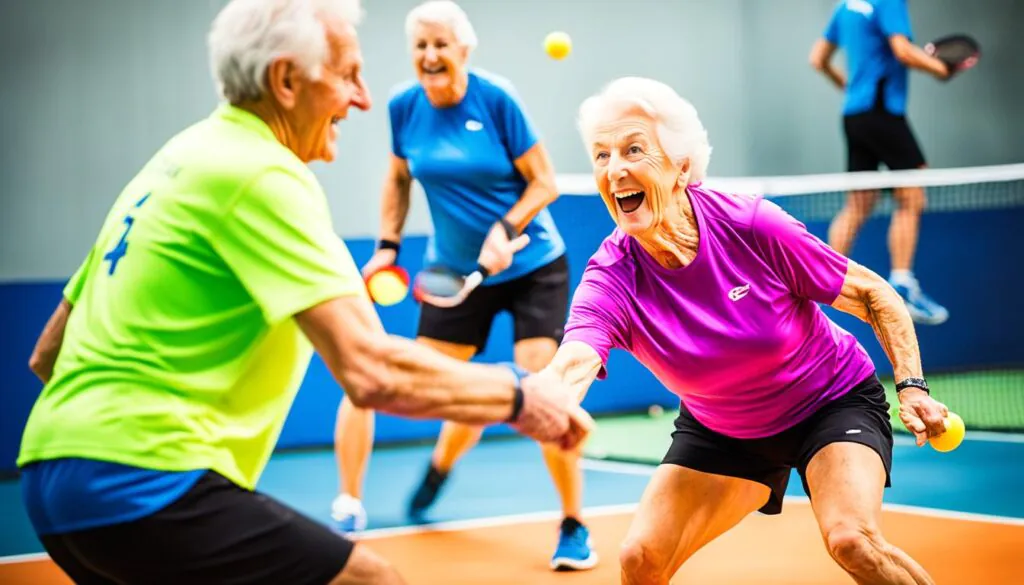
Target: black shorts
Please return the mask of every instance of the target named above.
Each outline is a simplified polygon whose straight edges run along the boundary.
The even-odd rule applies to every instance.
[[[185,495],[164,509],[138,520],[40,538],[49,555],[78,585],[137,584],[157,585],[162,584],[293,584],[326,585],[344,568],[354,548],[352,541],[265,495],[244,490],[217,473],[207,472]]]
[[[513,319],[515,341],[532,338],[552,338],[557,342],[561,342],[568,310],[569,290],[569,272],[567,258],[563,255],[547,265],[516,279],[494,285],[477,287],[458,307],[440,308],[425,304],[421,305],[418,335],[440,341],[473,346],[480,352],[486,345],[494,318],[502,311],[509,311]]]
[[[736,439],[712,431],[695,419],[685,406],[681,406],[672,435],[672,443],[661,463],[678,465],[703,472],[746,479],[769,486],[772,494],[760,511],[765,514],[781,513],[783,500],[792,469],[796,468],[802,480],[805,492],[809,495],[805,469],[815,453],[829,444],[842,441],[859,443],[874,449],[881,458],[886,472],[886,488],[891,485],[891,471],[893,439],[885,390],[878,378],[874,374],[841,397],[824,406],[804,421],[776,435],[755,439]]]
[[[900,170],[915,169],[925,166],[926,161],[913,132],[905,116],[892,114],[876,106],[873,110],[844,117],[844,130],[846,138],[848,161],[848,172],[877,171],[881,163],[891,170]]]

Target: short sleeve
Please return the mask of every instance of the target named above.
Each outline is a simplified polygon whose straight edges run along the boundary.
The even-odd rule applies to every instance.
[[[405,103],[401,98],[401,93],[391,98],[388,105],[391,136],[391,149],[394,156],[404,159],[406,158],[401,139],[405,114]]]
[[[518,159],[537,143],[539,139],[539,134],[526,113],[525,109],[512,86],[498,88],[495,106],[499,125],[506,146],[513,161]]]
[[[912,40],[909,13],[906,0],[882,0],[876,6],[877,15],[879,26],[886,38],[896,35],[903,35]]]
[[[845,9],[842,1],[838,2],[824,31],[824,39],[834,45],[840,45],[840,29],[839,22],[841,13]]]
[[[286,171],[272,171],[263,175],[244,190],[221,224],[219,231],[212,234],[212,245],[245,287],[270,323],[276,323],[332,298],[365,293],[365,286],[358,270],[346,246],[333,230],[324,194]]]
[[[85,284],[89,270],[94,258],[96,249],[94,246],[90,251],[86,258],[66,284],[63,290],[63,297],[73,306],[77,303]]]
[[[626,314],[625,293],[615,281],[602,271],[588,267],[574,293],[564,334],[562,344],[575,341],[587,344],[601,357],[602,367],[597,377],[602,380],[607,376],[606,368],[611,349],[629,349],[629,320]]]
[[[753,223],[753,233],[764,259],[789,288],[794,295],[824,304],[831,304],[838,297],[846,277],[848,259],[831,248],[827,244],[807,230],[805,226],[772,201],[761,198],[755,211]]]

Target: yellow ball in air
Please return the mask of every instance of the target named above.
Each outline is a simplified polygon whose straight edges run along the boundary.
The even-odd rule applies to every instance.
[[[571,39],[567,33],[560,31],[556,31],[548,34],[544,41],[544,47],[547,54],[552,58],[556,60],[561,60],[570,54],[572,47],[572,43]]]

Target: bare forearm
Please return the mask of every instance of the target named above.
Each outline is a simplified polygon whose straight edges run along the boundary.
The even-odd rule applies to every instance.
[[[865,302],[867,310],[866,321],[870,324],[893,367],[895,379],[900,380],[910,377],[922,377],[922,369],[919,347],[911,318],[903,307],[902,301],[894,291],[880,288],[869,292]]]
[[[405,178],[398,178],[387,181],[382,191],[381,214],[381,227],[380,238],[399,242],[409,210],[410,204],[411,182]]]
[[[490,424],[504,421],[511,415],[515,396],[515,375],[505,368],[465,362],[450,358],[408,339],[392,336],[377,349],[381,370],[374,373],[374,381],[352,396],[356,405],[404,416],[419,418],[442,418],[470,424]]]
[[[596,379],[602,367],[601,359],[595,351],[585,344],[578,342],[571,342],[559,348],[556,355],[542,373],[556,377],[568,386],[579,402],[582,402],[590,387]]]
[[[506,213],[505,217],[520,233],[529,224],[538,213],[559,197],[553,181],[536,179],[529,183],[519,201]]]
[[[62,345],[66,325],[72,306],[65,298],[60,303],[48,321],[36,343],[29,361],[29,367],[44,384],[49,382]]]
[[[831,64],[826,64],[821,71],[838,89],[845,89],[846,85],[846,80],[844,74],[834,68]]]
[[[939,59],[928,54],[921,48],[908,42],[904,44],[900,52],[897,56],[898,60],[906,66],[915,69],[929,73],[937,77],[941,78],[945,77],[947,70],[945,64]]]

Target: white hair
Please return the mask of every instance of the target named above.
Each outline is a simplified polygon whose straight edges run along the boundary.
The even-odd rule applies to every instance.
[[[652,79],[637,77],[622,77],[611,82],[598,93],[586,99],[579,108],[578,127],[587,149],[591,148],[593,135],[601,113],[611,104],[632,104],[641,108],[656,121],[657,136],[661,146],[676,166],[689,157],[690,163],[690,183],[699,182],[705,178],[710,159],[711,149],[706,131],[694,106],[666,84]]]
[[[208,38],[210,64],[220,95],[231,103],[259,99],[266,90],[266,72],[272,61],[285,56],[290,57],[314,79],[319,79],[321,67],[328,57],[328,43],[322,17],[327,16],[335,17],[356,26],[362,21],[363,13],[359,0],[231,0],[220,12],[213,22]]]
[[[442,25],[449,29],[459,44],[473,50],[477,45],[477,37],[473,27],[465,11],[452,0],[429,0],[411,9],[406,18],[405,28],[407,37],[412,41],[417,25],[424,24],[437,24]]]

